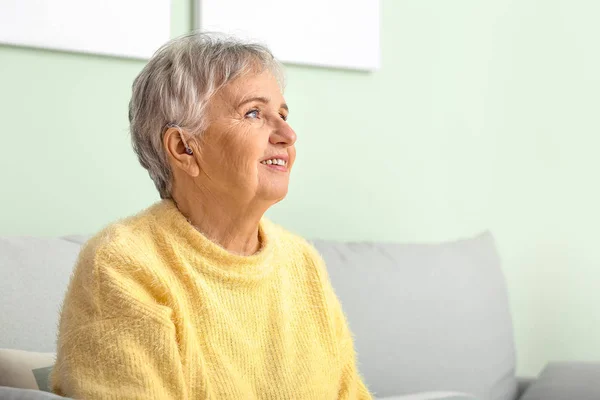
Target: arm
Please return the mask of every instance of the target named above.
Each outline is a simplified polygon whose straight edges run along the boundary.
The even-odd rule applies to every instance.
[[[57,360],[52,376],[52,388],[58,394],[75,398],[94,399],[182,399],[186,397],[181,361],[177,344],[175,328],[170,318],[171,310],[158,304],[140,281],[140,277],[127,273],[127,269],[113,265],[116,261],[114,257],[103,257],[102,251],[86,250],[80,258],[63,307],[59,329]]]
[[[343,367],[340,385],[339,400],[354,399],[364,400],[371,399],[369,392],[362,380],[356,367],[356,360],[351,337],[346,340],[348,344],[341,353],[343,360]]]
[[[356,364],[356,356],[354,348],[353,339],[346,320],[339,302],[332,289],[332,293],[334,297],[333,302],[333,308],[334,324],[336,328],[342,364],[342,374],[340,384],[338,400],[356,400],[370,400],[371,396],[362,379],[358,371]]]
[[[325,264],[323,260],[316,250],[311,246],[312,255],[318,270],[326,298],[328,311],[330,314],[335,338],[339,348],[340,359],[342,366],[338,398],[340,400],[370,400],[372,398],[359,373],[357,367],[356,356],[354,348],[353,338],[341,305],[331,285]]]

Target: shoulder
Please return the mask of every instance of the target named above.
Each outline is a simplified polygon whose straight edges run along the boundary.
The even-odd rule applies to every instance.
[[[153,247],[155,247],[157,239],[155,234],[157,230],[157,223],[154,215],[157,207],[160,203],[158,203],[132,216],[116,221],[105,227],[87,241],[82,247],[80,258],[84,258],[98,262],[118,264],[125,265],[142,261],[153,253]]]
[[[274,230],[280,236],[277,245],[277,249],[280,253],[280,258],[288,260],[296,266],[296,271],[304,276],[305,281],[314,293],[318,293],[323,296],[324,304],[336,321],[340,319],[341,307],[334,289],[331,283],[326,264],[320,253],[310,241],[275,224],[271,222],[269,222]]]
[[[136,285],[125,286],[128,281],[143,282],[152,280],[152,269],[160,266],[159,257],[156,251],[158,239],[154,233],[158,230],[152,213],[156,205],[130,217],[119,220],[105,227],[83,244],[76,265],[73,278],[97,287],[110,284],[121,284],[126,289]]]
[[[328,283],[328,278],[326,266],[324,260],[319,252],[310,241],[303,237],[284,228],[279,225],[265,219],[265,227],[269,229],[270,234],[275,237],[276,251],[280,257],[291,260],[295,263],[301,264],[304,267],[315,272],[323,283]]]
[[[322,260],[320,255],[316,249],[308,240],[297,234],[292,232],[273,222],[264,218],[262,222],[264,227],[275,242],[276,247],[281,250],[300,255],[314,261],[318,261]]]
[[[152,233],[154,229],[151,212],[147,209],[138,214],[111,224],[100,231],[83,245],[71,280],[67,298],[86,298],[89,302],[94,303],[96,309],[109,316],[116,310],[123,316],[132,307],[124,307],[124,303],[143,309],[152,314],[157,314],[157,304],[160,297],[160,285],[157,285],[156,271],[160,266],[159,255],[152,249],[157,245]]]

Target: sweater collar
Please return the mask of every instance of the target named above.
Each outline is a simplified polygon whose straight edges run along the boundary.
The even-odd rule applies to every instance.
[[[257,253],[249,256],[245,256],[232,253],[209,239],[190,224],[186,218],[179,210],[174,202],[168,198],[155,204],[150,210],[161,227],[168,231],[167,237],[171,236],[178,242],[176,248],[181,246],[189,248],[196,268],[201,269],[205,272],[227,279],[240,279],[260,280],[271,272],[273,265],[270,261],[272,257],[275,238],[271,228],[271,224],[264,217],[259,224],[259,236],[261,247]]]

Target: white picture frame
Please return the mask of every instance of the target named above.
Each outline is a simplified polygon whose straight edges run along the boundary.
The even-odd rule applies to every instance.
[[[170,39],[170,0],[0,0],[0,43],[12,45],[115,56],[138,59],[148,59],[163,44]]]
[[[247,39],[255,40],[267,45],[278,59],[287,63],[326,67],[373,71],[380,68],[380,5],[378,0],[251,0],[196,0],[195,21],[196,27],[202,31],[212,31],[228,33]]]

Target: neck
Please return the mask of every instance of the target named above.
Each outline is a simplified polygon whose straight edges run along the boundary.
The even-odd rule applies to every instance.
[[[185,216],[192,225],[208,238],[231,253],[242,255],[252,255],[260,249],[261,244],[259,238],[259,223],[265,211],[250,204],[233,203],[229,196],[218,196],[203,194],[196,194],[192,196],[185,196],[177,195],[174,190],[173,199],[181,213]]]

